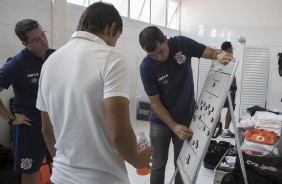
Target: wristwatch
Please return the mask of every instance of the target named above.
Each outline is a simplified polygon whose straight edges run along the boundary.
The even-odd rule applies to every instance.
[[[7,123],[12,124],[13,121],[15,121],[16,117],[14,114],[10,114],[9,117],[9,122]]]
[[[214,58],[216,61],[217,59],[217,55],[223,52],[223,50],[216,50],[214,53],[213,59]]]

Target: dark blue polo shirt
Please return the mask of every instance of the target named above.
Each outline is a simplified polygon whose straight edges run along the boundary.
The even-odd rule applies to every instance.
[[[38,88],[38,83],[41,71],[42,66],[45,61],[31,52],[26,48],[19,53],[15,56],[7,59],[7,61],[0,70],[0,86],[4,88],[8,89],[11,84],[13,86],[13,90],[15,97],[13,108],[15,113],[20,113],[25,115],[32,120],[32,123],[41,124],[41,116],[40,112],[36,107],[36,103]],[[46,52],[46,60],[55,50],[49,48]]]
[[[152,57],[147,56],[144,58],[140,66],[140,73],[144,88],[148,96],[153,96],[159,94],[160,100],[164,106],[169,112],[173,119],[177,122],[189,126],[195,109],[194,89],[192,69],[191,66],[191,57],[196,57],[200,58],[205,50],[206,46],[195,41],[189,38],[181,36],[176,36],[168,39],[168,44],[170,51],[169,55],[168,60],[164,62],[160,62],[151,58]],[[152,122],[163,123],[151,109],[150,111],[149,120]]]

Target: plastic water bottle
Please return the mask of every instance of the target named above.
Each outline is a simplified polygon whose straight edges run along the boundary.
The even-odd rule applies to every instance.
[[[137,135],[137,143],[138,149],[143,149],[149,146],[149,141],[146,137],[144,132],[138,132]],[[150,173],[150,169],[149,167],[146,167],[142,168],[137,168],[136,171],[138,175],[146,175]]]

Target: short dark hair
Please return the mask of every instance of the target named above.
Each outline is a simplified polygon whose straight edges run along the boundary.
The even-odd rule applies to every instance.
[[[28,40],[27,35],[26,37],[27,32],[28,32],[40,26],[37,21],[30,19],[24,19],[16,23],[15,30],[15,32],[19,39],[23,42],[27,42]]]
[[[114,36],[118,31],[122,32],[123,23],[120,15],[116,8],[111,4],[109,3],[100,2],[96,2],[89,6],[85,9],[81,16],[77,27],[77,31],[86,31],[90,32],[94,34],[97,33],[102,33],[104,29],[108,26],[111,26],[115,21],[116,25],[114,32]]]
[[[226,41],[222,43],[221,48],[221,49],[225,51],[230,48],[231,49],[232,49],[232,45],[231,42],[227,41]]]
[[[149,52],[151,52],[155,50],[157,46],[157,42],[162,43],[165,41],[165,37],[163,33],[158,27],[154,26],[148,26],[141,31],[139,35],[139,42],[142,48]]]

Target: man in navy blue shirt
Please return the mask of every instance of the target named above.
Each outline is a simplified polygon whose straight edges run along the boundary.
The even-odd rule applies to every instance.
[[[40,76],[41,68],[44,62],[54,51],[53,49],[49,49],[48,41],[44,31],[37,21],[29,19],[25,19],[18,22],[15,27],[15,33],[21,41],[25,48],[14,57],[10,57],[0,70],[0,92],[12,85],[14,94],[15,95],[13,107],[13,113],[7,110],[0,99],[0,116],[12,125],[12,134],[14,150],[14,165],[13,170],[16,172],[22,173],[21,184],[36,184],[38,171],[40,167],[44,157],[47,152],[47,148],[41,132],[41,118],[40,111],[36,107],[36,103],[38,88],[38,81]]]
[[[192,118],[195,108],[194,90],[193,77],[191,65],[191,58],[194,57],[212,59],[217,59],[221,64],[226,64],[233,58],[232,54],[210,48],[191,39],[183,36],[178,36],[167,39],[160,29],[154,26],[149,26],[141,31],[139,35],[139,41],[141,46],[147,54],[140,66],[140,73],[144,88],[150,100],[151,108],[149,117],[150,125],[150,137],[151,145],[154,149],[150,180],[150,184],[163,184],[165,177],[165,169],[168,157],[168,152],[171,139],[174,145],[174,163],[175,165],[184,140],[190,138],[193,134],[192,130],[188,128]],[[175,179],[175,184],[183,184],[179,171]]]

